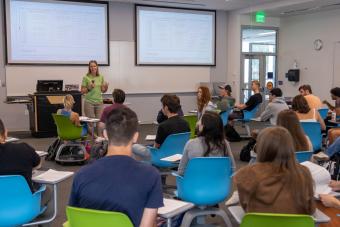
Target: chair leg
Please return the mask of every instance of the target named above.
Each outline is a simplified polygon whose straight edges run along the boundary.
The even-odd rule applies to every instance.
[[[190,227],[191,224],[193,220],[193,219],[198,215],[193,212],[190,212],[193,210],[190,210],[186,212],[182,220],[181,226],[179,227]]]
[[[60,145],[57,151],[56,158],[55,156],[55,161],[60,161],[60,154],[62,150],[65,146],[64,142],[63,144]]]
[[[245,126],[247,133],[248,136],[251,137],[251,134],[249,125],[246,123]]]
[[[206,209],[194,208],[186,212],[183,218],[182,222],[181,227],[190,227],[191,224],[196,217],[201,216],[205,216],[213,214],[220,216],[224,221],[227,227],[232,227],[231,221],[225,211],[218,208],[210,208],[210,207]]]

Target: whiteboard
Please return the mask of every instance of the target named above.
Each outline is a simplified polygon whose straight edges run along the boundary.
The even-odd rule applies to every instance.
[[[110,66],[100,66],[99,70],[109,84],[108,94],[110,94],[114,88],[121,88],[128,94],[147,93],[194,92],[200,82],[210,82],[210,71],[211,67],[199,66],[135,66],[135,42],[123,41],[110,41]],[[7,96],[26,96],[27,94],[34,93],[36,89],[36,80],[63,80],[64,84],[81,84],[82,79],[88,70],[87,66],[28,66],[6,65],[6,76]]]

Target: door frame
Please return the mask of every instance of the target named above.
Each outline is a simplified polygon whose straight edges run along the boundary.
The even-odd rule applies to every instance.
[[[244,96],[243,95],[243,91],[245,90],[243,86],[244,84],[244,59],[249,58],[254,58],[259,57],[260,59],[260,70],[259,75],[260,83],[262,82],[261,79],[261,71],[263,71],[262,80],[263,78],[265,82],[266,74],[265,76],[265,71],[266,57],[269,56],[274,56],[275,58],[275,73],[274,86],[277,86],[278,80],[278,53],[279,39],[278,41],[279,33],[279,29],[278,27],[256,26],[243,25],[241,26],[240,39],[240,44],[241,42],[240,49],[240,81],[240,97],[240,102],[243,103]],[[260,29],[275,30],[276,32],[276,42],[275,51],[274,53],[258,52],[242,52],[242,33],[244,29]],[[264,87],[260,87],[261,94],[263,90],[264,92]],[[262,68],[261,65],[261,59],[263,59],[262,64]],[[247,82],[251,84],[251,81]]]

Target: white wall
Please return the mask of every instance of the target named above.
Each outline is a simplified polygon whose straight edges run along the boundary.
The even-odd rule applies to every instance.
[[[123,3],[109,2],[109,14],[110,26],[109,30],[110,34],[110,41],[134,41],[134,4]],[[227,35],[227,13],[223,11],[218,11],[216,24],[217,28],[216,47],[217,45],[217,63],[216,67],[210,67],[210,81],[226,81],[227,67],[226,61],[227,57],[227,43],[226,39]],[[4,104],[3,102],[6,98],[6,87],[0,87],[0,93],[1,97],[0,102],[0,116],[4,121],[8,129],[12,131],[17,130],[29,130],[29,126],[28,117],[25,113],[25,105],[15,104]],[[130,107],[136,111],[141,121],[148,122],[153,122],[160,107],[160,103],[159,101],[162,94],[150,94],[136,95],[132,94],[127,96],[127,102],[131,103]],[[3,17],[0,17],[1,24],[0,29],[1,34],[0,39],[0,80],[5,81],[5,69],[4,54],[5,56],[4,44]],[[194,93],[180,93],[181,103],[185,112],[196,107]],[[3,12],[3,1],[0,1],[0,12]]]
[[[279,68],[279,78],[284,81],[284,85],[282,87],[287,96],[293,96],[297,94],[298,87],[303,84],[310,84],[314,93],[322,99],[330,99],[329,91],[332,86],[333,76],[333,54],[336,41],[340,41],[340,32],[339,28],[340,20],[340,10],[333,10],[318,13],[282,18],[279,35]],[[300,69],[300,82],[296,84],[287,81],[285,74],[288,70],[293,67],[294,60],[296,60]],[[324,44],[322,50],[318,51],[314,50],[313,41],[320,38]],[[337,58],[336,66],[340,65],[339,52]],[[340,75],[336,75],[335,81],[340,81],[339,79]],[[340,84],[336,84],[335,85],[340,86]]]

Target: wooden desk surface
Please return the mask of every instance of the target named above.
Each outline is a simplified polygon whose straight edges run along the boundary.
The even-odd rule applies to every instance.
[[[339,227],[340,225],[340,216],[337,216],[337,214],[340,214],[340,210],[338,209],[325,207],[320,201],[317,201],[316,204],[318,209],[325,213],[325,214],[331,218],[331,221],[328,223],[323,224],[319,224],[319,227]]]

